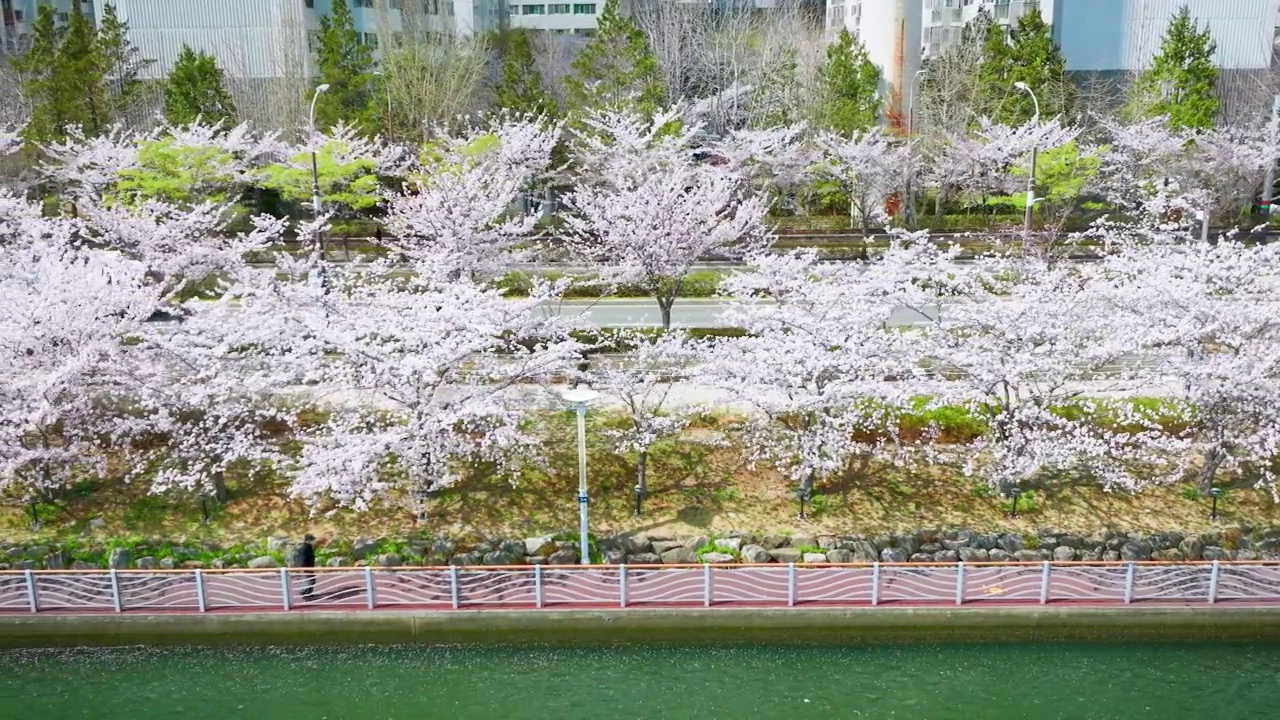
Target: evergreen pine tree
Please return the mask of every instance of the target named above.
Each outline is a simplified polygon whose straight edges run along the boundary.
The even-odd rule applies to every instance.
[[[155,61],[142,58],[139,49],[128,39],[129,25],[118,18],[114,3],[104,2],[102,18],[97,37],[98,45],[104,64],[107,98],[112,118],[118,121],[127,120],[134,113],[143,83],[140,77],[142,71]]]
[[[59,45],[56,66],[60,94],[65,94],[70,111],[68,119],[70,123],[80,126],[86,135],[98,135],[104,131],[110,120],[109,108],[106,99],[105,62],[97,42],[97,35],[92,20],[85,16],[78,2],[73,4],[73,9]]]
[[[629,19],[619,13],[616,0],[606,0],[598,21],[595,34],[571,64],[572,72],[565,80],[569,102],[575,111],[629,106],[644,114],[651,114],[666,100],[658,64],[642,31]]]
[[[1207,26],[1201,31],[1184,4],[1171,21],[1162,42],[1160,51],[1153,60],[1150,69],[1142,73],[1135,84],[1131,108],[1134,114],[1145,117],[1167,115],[1171,128],[1210,128],[1220,111],[1220,104],[1214,93],[1219,70],[1212,59],[1217,47]]]
[[[981,20],[988,25],[982,39],[981,60],[976,70],[976,82],[974,102],[974,118],[984,117],[997,122],[1003,121],[1003,109],[1016,91],[1012,86],[1012,75],[1013,57],[1007,29],[988,17]]]
[[[32,31],[31,44],[27,51],[14,59],[12,65],[19,77],[24,94],[31,104],[31,116],[24,130],[24,138],[32,145],[63,139],[71,126],[79,126],[85,134],[93,135],[100,133],[106,122],[103,63],[98,49],[92,24],[77,7],[66,28],[59,30],[55,22],[55,11],[52,6],[41,4]]]
[[[380,105],[376,105],[376,89],[371,48],[361,42],[347,0],[332,0],[330,15],[320,17],[320,27],[317,36],[317,52],[318,84],[328,85],[328,90],[321,94],[316,104],[316,122],[318,127],[327,128],[342,122],[348,125],[357,125],[369,128],[377,128]]]
[[[852,36],[847,29],[842,29],[834,42],[826,48],[826,61],[817,72],[818,112],[818,124],[834,132],[847,136],[856,131],[871,127],[879,121],[881,106],[880,88],[881,76],[880,70],[870,59],[863,44]]]
[[[27,51],[13,60],[12,65],[19,77],[24,94],[31,104],[31,115],[23,131],[29,146],[61,137],[66,124],[57,93],[56,66],[58,39],[52,6],[41,5],[32,27],[31,43]]]
[[[1017,82],[1026,83],[1035,94],[1039,105],[1041,117],[1046,119],[1066,114],[1070,103],[1070,85],[1065,73],[1065,59],[1060,49],[1053,40],[1051,29],[1039,12],[1027,12],[1019,18],[1010,35],[1008,83],[1010,87]],[[1035,114],[1035,105],[1028,93],[1015,90],[1001,105],[998,119],[1005,124],[1019,125],[1031,120]]]
[[[233,121],[236,115],[236,107],[224,84],[223,74],[214,57],[202,51],[196,51],[184,44],[167,79],[164,91],[164,116],[169,123],[175,125],[187,125],[200,119],[207,123],[226,122]]]
[[[497,107],[517,113],[553,116],[557,113],[556,103],[543,87],[542,78],[536,67],[529,32],[521,27],[505,31],[498,37],[502,60],[495,89],[495,100]]]

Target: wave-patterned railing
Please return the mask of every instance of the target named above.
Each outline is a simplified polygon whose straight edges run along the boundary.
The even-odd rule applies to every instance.
[[[34,570],[0,571],[0,614],[52,612],[190,612],[411,607],[419,609],[770,606],[833,606],[1043,604],[1144,604],[1280,603],[1280,562],[1212,562],[1190,563],[1130,562],[1111,563],[799,564],[669,566],[665,565],[599,566],[281,568],[265,570]]]

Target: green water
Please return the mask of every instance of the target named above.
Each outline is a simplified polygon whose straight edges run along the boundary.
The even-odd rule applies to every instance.
[[[912,720],[1060,719],[1261,720],[1280,717],[1280,645],[988,645],[851,648],[797,647],[695,647],[551,648],[483,647],[155,648],[0,651],[0,717],[32,720],[205,718],[228,719],[481,719],[672,718],[787,719],[902,718]]]

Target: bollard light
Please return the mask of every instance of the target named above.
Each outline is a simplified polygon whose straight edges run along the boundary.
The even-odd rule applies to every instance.
[[[1209,491],[1211,498],[1211,507],[1210,520],[1218,520],[1217,506],[1218,499],[1222,493],[1222,489],[1218,487],[1212,487]]]
[[[1013,517],[1018,517],[1018,504],[1021,493],[1021,489],[1017,487],[1014,487],[1009,490],[1009,494],[1013,499],[1010,516]]]

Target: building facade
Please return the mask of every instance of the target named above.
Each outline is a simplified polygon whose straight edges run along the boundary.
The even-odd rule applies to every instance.
[[[1030,12],[1039,12],[1046,22],[1053,22],[1055,6],[1071,2],[1071,0],[923,0],[921,45],[923,54],[927,57],[939,51],[949,43],[959,41],[961,29],[976,16],[980,9],[985,8],[992,16],[996,23],[1006,27],[1017,22],[1018,18]],[[1111,0],[1118,3],[1124,0]]]
[[[1280,0],[924,0],[921,45],[925,58],[935,54],[948,44],[959,40],[961,29],[984,7],[998,24],[1007,26],[1028,12],[1037,12],[1052,26],[1054,39],[1061,49],[1069,72],[1134,72],[1146,68],[1157,52],[1167,26],[1180,7],[1186,4],[1199,26],[1208,26],[1217,44],[1216,63],[1225,70],[1262,69],[1271,67]]]
[[[0,56],[20,53],[25,50],[40,5],[52,5],[55,11],[55,22],[59,25],[67,24],[78,0],[0,0],[0,22],[4,23],[0,29]],[[93,17],[95,13],[94,1],[90,0],[79,0],[81,10],[88,17]]]
[[[886,119],[895,127],[904,125],[909,111],[908,105],[913,94],[922,60],[921,45],[923,6],[920,0],[827,0],[826,24],[829,32],[846,29],[863,43],[871,59],[881,70]]]

